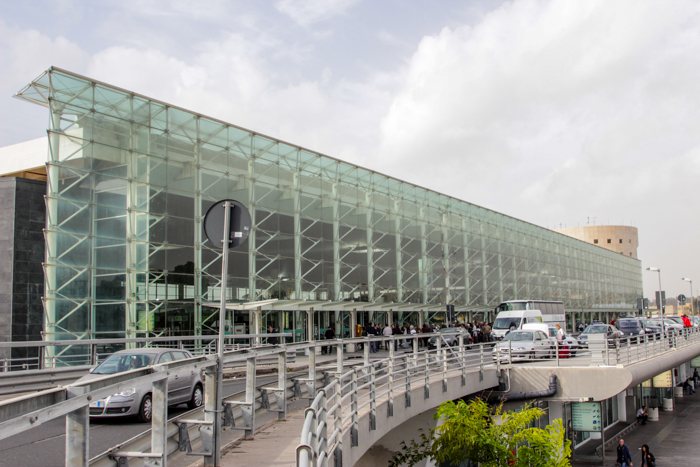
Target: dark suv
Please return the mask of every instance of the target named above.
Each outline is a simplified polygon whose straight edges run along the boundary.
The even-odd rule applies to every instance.
[[[645,333],[645,327],[643,322],[640,318],[630,317],[624,318],[619,318],[616,323],[618,328],[622,333],[624,337],[629,337],[631,342],[635,342],[635,343],[639,341],[639,336],[643,336]]]

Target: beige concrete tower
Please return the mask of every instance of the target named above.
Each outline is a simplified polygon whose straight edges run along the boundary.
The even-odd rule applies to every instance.
[[[638,237],[638,231],[637,227],[613,225],[601,225],[599,226],[594,226],[574,227],[555,229],[555,231],[586,242],[591,243],[627,256],[637,259],[637,249],[639,244]]]

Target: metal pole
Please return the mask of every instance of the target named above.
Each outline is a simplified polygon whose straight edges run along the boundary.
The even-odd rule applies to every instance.
[[[217,374],[216,383],[217,387],[216,394],[216,413],[214,419],[214,438],[213,442],[214,458],[214,466],[220,466],[221,432],[221,415],[223,412],[222,399],[223,401],[223,368],[225,329],[226,301],[226,296],[228,268],[228,264],[230,237],[230,219],[231,203],[227,200],[223,206],[225,211],[224,220],[224,226],[222,236],[222,271],[220,301],[219,322],[218,359]]]
[[[662,295],[662,288],[661,283],[660,269],[657,270],[658,273],[659,287],[659,301],[663,303],[657,304],[660,314],[662,326],[662,332],[665,338],[666,335],[665,324],[664,317],[665,319],[665,313],[663,300]]]

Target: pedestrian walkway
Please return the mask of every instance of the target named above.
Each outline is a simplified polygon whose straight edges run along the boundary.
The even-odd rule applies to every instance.
[[[660,412],[658,422],[648,421],[646,425],[638,427],[624,437],[625,443],[631,449],[634,467],[641,466],[641,446],[646,443],[656,458],[658,467],[669,466],[700,466],[700,431],[696,428],[700,417],[700,393],[675,399],[675,410],[670,412]],[[606,450],[606,465],[615,465],[616,445]],[[576,467],[601,466],[601,461],[575,461],[571,464]],[[625,426],[624,422],[606,432],[606,436],[611,436],[618,432]]]

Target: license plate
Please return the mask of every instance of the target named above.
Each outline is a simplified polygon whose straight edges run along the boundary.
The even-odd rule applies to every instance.
[[[98,401],[90,403],[90,407],[95,408],[101,408],[105,407],[105,401],[99,400],[101,401]]]

